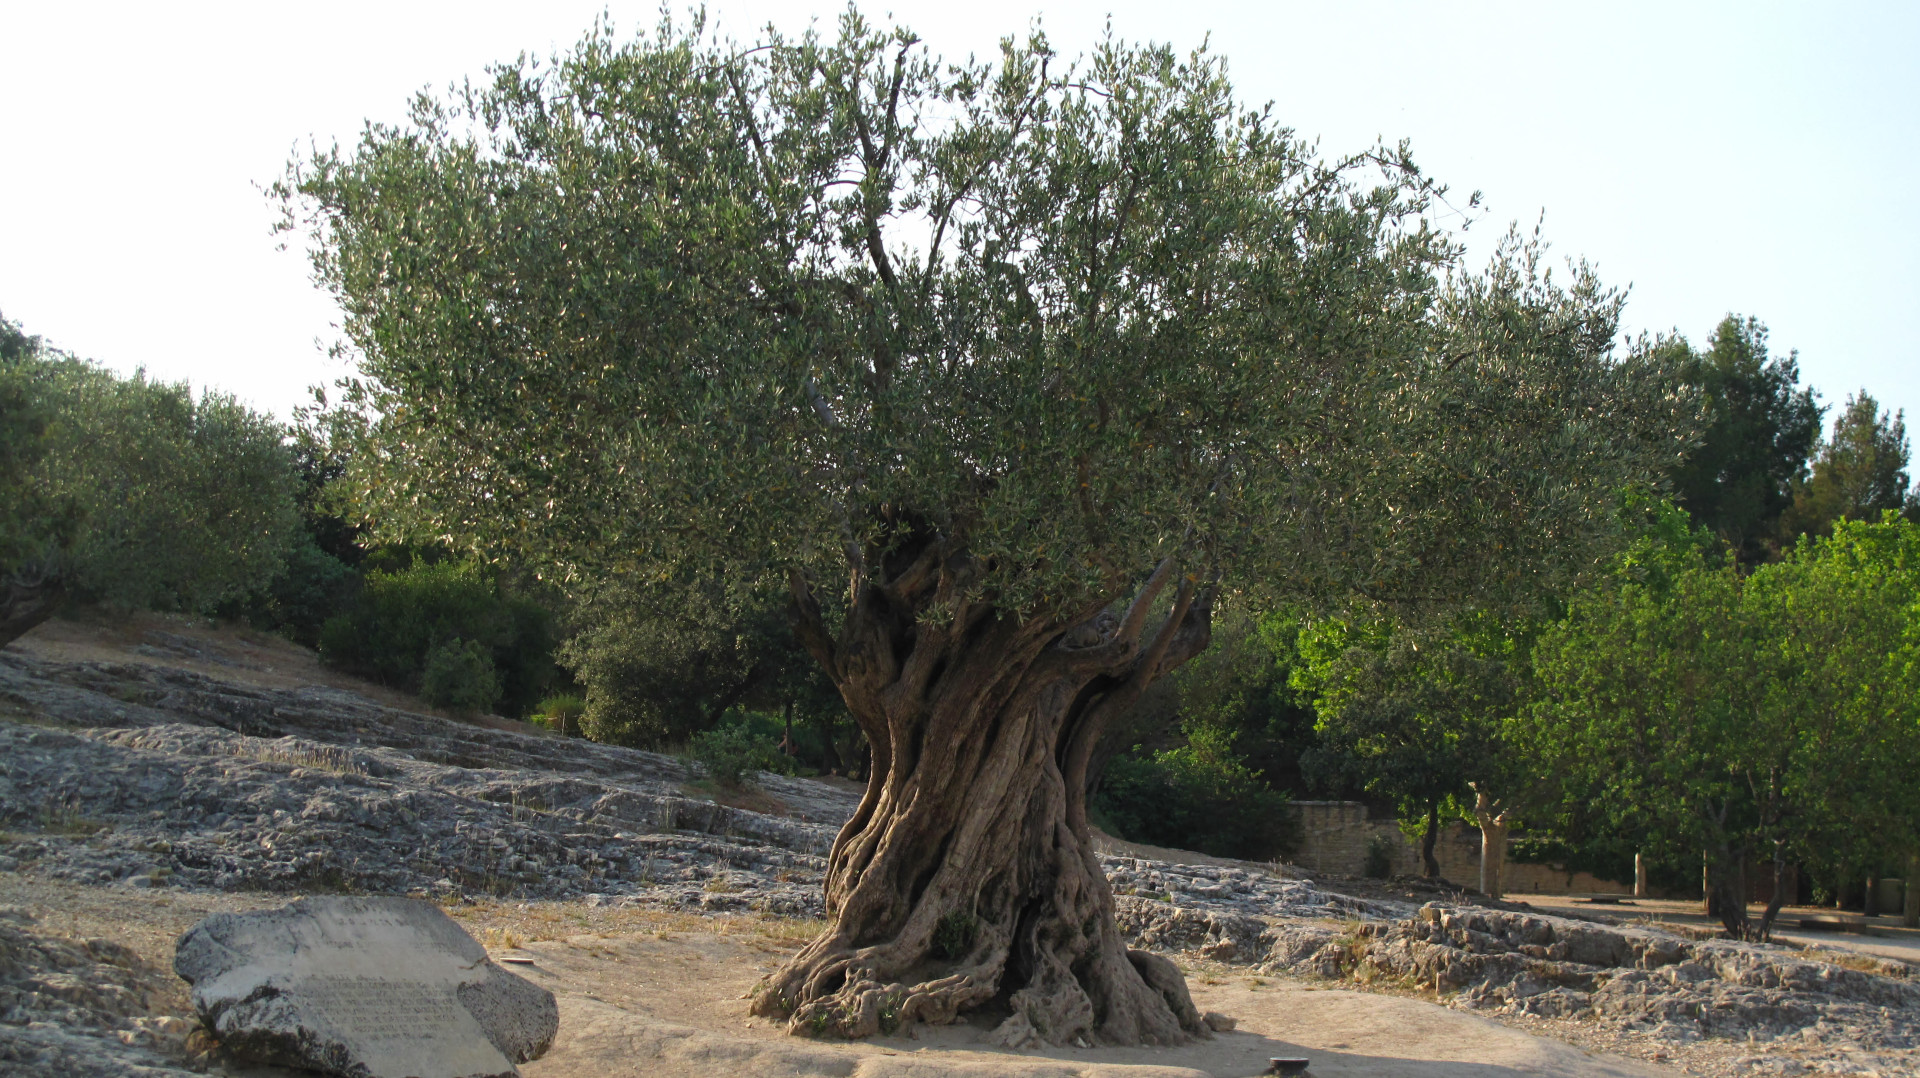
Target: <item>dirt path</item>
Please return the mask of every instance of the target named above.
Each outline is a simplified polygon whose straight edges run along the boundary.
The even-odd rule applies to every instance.
[[[1263,1073],[1271,1056],[1309,1056],[1314,1078],[1520,1078],[1662,1078],[1680,1073],[1617,1057],[1600,1055],[1417,999],[1315,986],[1301,980],[1260,977],[1209,963],[1185,963],[1198,1006],[1236,1017],[1240,1028],[1198,1044],[1170,1049],[1065,1049],[1019,1054],[992,1046],[984,1028],[964,1024],[856,1044],[795,1039],[780,1026],[748,1015],[746,995],[757,981],[816,931],[817,923],[758,916],[709,917],[641,909],[600,909],[569,902],[485,903],[452,905],[450,911],[508,967],[553,990],[561,1002],[561,1035],[549,1055],[523,1068],[526,1078],[711,1078],[719,1076],[881,1078],[1233,1078]],[[177,935],[211,912],[279,906],[293,895],[152,893],[60,883],[0,872],[0,903],[35,910],[42,931],[72,938],[102,937],[129,946],[160,970],[169,968]],[[186,993],[167,992],[163,1009],[187,1017]],[[292,1073],[250,1068],[255,1076]]]
[[[1014,1053],[991,1045],[986,1029],[972,1025],[938,1028],[857,1044],[799,1040],[779,1025],[748,1015],[746,994],[798,942],[748,933],[668,933],[581,934],[499,952],[502,957],[533,959],[514,968],[554,991],[561,1001],[562,1033],[548,1057],[524,1068],[527,1078],[689,1078],[725,1074],[768,1076],[835,1075],[856,1078],[989,1078],[1237,1078],[1266,1072],[1273,1056],[1308,1056],[1315,1078],[1518,1078],[1523,1075],[1565,1078],[1651,1078],[1679,1072],[1588,1052],[1424,1001],[1189,968],[1197,1006],[1236,1017],[1239,1029],[1193,1045],[1166,1049],[1066,1048],[1037,1053]]]

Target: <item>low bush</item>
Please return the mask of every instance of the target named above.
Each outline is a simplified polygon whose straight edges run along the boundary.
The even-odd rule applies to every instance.
[[[581,720],[586,708],[584,699],[580,695],[568,693],[548,696],[539,703],[533,716],[533,720],[565,736],[570,735],[577,736],[582,734]]]
[[[756,732],[747,721],[735,721],[695,735],[689,741],[689,754],[707,773],[714,782],[724,787],[739,789],[753,784],[753,775],[760,770],[792,775],[794,762],[779,751],[776,739],[763,733]]]
[[[429,658],[454,640],[478,659],[468,660],[447,649],[439,657],[442,678],[452,678],[463,662],[483,660],[496,679],[495,701],[505,713],[517,716],[530,713],[552,679],[555,638],[552,616],[540,605],[526,599],[502,595],[491,575],[472,564],[416,561],[402,569],[369,571],[360,592],[345,612],[328,619],[318,633],[321,659],[333,666],[403,688],[424,691]],[[437,691],[456,691],[437,681]]]
[[[429,703],[463,714],[490,712],[501,697],[501,683],[490,652],[479,643],[455,637],[434,645],[427,653],[422,667],[420,696]]]
[[[1376,835],[1368,841],[1363,868],[1363,876],[1375,879],[1388,879],[1392,874],[1394,849],[1395,845],[1392,839],[1384,835]]]
[[[1115,757],[1107,766],[1092,807],[1127,840],[1198,851],[1215,856],[1265,860],[1290,854],[1298,845],[1298,824],[1287,809],[1288,795],[1272,789],[1232,751],[1232,735],[1204,728],[1190,731],[1187,745],[1149,755],[1137,753]]]

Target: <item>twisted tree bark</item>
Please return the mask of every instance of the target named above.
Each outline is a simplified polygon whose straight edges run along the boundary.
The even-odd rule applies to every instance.
[[[1171,1044],[1207,1034],[1176,968],[1166,959],[1127,948],[1114,923],[1112,895],[1089,839],[1084,796],[1086,765],[1104,724],[1154,680],[1204,648],[1210,629],[1208,605],[1190,578],[1178,584],[1170,610],[1152,634],[1145,631],[1150,610],[1174,575],[1173,561],[1164,562],[1123,613],[1101,607],[1075,619],[1019,618],[967,594],[977,567],[969,554],[935,538],[886,559],[887,572],[856,573],[853,603],[837,634],[829,634],[806,581],[793,577],[793,610],[801,641],[828,669],[873,748],[866,795],[832,847],[825,886],[830,927],[757,989],[754,1013],[787,1018],[791,1032],[855,1037],[890,1032],[908,1022],[948,1023],[977,1010],[1000,1016],[997,1037],[1008,1045],[1084,1042]]]

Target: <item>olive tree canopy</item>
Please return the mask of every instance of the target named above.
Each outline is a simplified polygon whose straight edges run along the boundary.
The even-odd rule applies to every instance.
[[[1357,592],[1386,603],[1517,602],[1592,562],[1617,488],[1667,468],[1683,444],[1667,380],[1612,355],[1620,299],[1580,268],[1556,281],[1532,245],[1512,241],[1486,273],[1461,273],[1457,241],[1433,217],[1453,211],[1400,148],[1329,160],[1262,111],[1237,103],[1218,57],[1110,42],[1069,65],[1037,33],[990,62],[939,62],[904,29],[874,29],[850,11],[835,38],[769,36],[750,48],[667,25],[630,43],[597,28],[569,54],[502,65],[487,84],[417,99],[405,125],[369,126],[359,144],[298,160],[281,188],[290,228],[310,230],[319,282],[339,300],[361,373],[349,395],[372,425],[356,482],[390,517],[481,549],[513,550],[577,578],[705,572],[781,582],[802,641],[827,670],[874,748],[868,794],[833,846],[826,886],[832,927],[764,986],[755,1006],[804,1030],[858,1034],[993,1007],[1005,1041],[1169,1042],[1204,1033],[1176,970],[1124,947],[1088,833],[1080,777],[1106,719],[1206,643],[1211,595],[1223,586],[1279,597]]]

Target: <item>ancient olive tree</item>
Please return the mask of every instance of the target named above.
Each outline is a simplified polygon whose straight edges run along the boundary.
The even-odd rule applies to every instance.
[[[1204,1032],[1172,964],[1124,946],[1085,820],[1083,770],[1104,725],[1149,685],[1207,645],[1211,596],[1228,584],[1313,596],[1351,587],[1402,604],[1529,591],[1586,561],[1617,485],[1669,465],[1680,444],[1665,381],[1611,357],[1618,300],[1578,270],[1563,289],[1517,244],[1483,276],[1456,272],[1457,244],[1426,218],[1439,193],[1398,150],[1327,162],[1263,113],[1238,106],[1218,58],[1108,43],[1079,65],[1061,63],[1038,36],[987,63],[937,63],[905,31],[875,31],[849,13],[836,40],[770,38],[750,49],[667,28],[626,45],[601,30],[549,64],[521,61],[442,101],[422,95],[405,126],[370,126],[357,146],[299,160],[282,186],[290,227],[310,229],[319,281],[339,300],[361,373],[348,399],[371,423],[357,488],[389,513],[479,550],[512,548],[570,579],[697,572],[783,580],[800,640],[827,671],[873,748],[867,794],[834,843],[825,885],[831,926],[764,984],[755,1005],[799,1031],[858,1035],[980,1010],[1005,1016],[1002,1039],[1168,1043]]]

